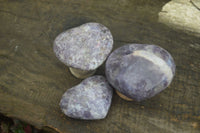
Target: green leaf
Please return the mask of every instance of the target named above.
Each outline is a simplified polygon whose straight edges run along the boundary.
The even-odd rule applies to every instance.
[[[16,129],[15,128],[14,133],[25,133],[23,129]]]

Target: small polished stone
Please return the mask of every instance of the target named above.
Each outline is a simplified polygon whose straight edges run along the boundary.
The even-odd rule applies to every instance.
[[[118,92],[122,94],[121,96],[126,97],[126,99],[132,99],[137,101],[141,101],[154,96],[169,86],[175,74],[175,64],[173,59],[169,52],[164,49],[160,47],[155,45],[137,44],[128,44],[130,45],[125,45],[117,49],[113,52],[111,54],[108,58],[106,62],[106,77],[109,82]]]
[[[109,110],[111,103],[113,92],[112,88],[111,88],[106,80],[103,76],[100,76],[96,75],[98,76],[93,76],[88,78],[84,80],[78,85],[71,88],[66,91],[62,97],[60,104],[61,109],[64,113],[66,115],[69,117],[77,119],[92,120],[101,119],[105,118]]]

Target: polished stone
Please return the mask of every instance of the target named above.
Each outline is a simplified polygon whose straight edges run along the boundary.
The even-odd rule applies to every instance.
[[[73,87],[65,92],[60,102],[60,106],[62,110],[67,116],[78,119],[92,120],[105,118],[107,114],[111,104],[112,96],[113,92],[111,88],[106,80],[103,76],[94,76],[88,78],[84,80],[78,85]]]
[[[109,29],[103,25],[98,23],[87,23],[82,25],[68,30],[62,33],[57,36],[54,42],[54,51],[58,59],[65,64],[70,67],[82,70],[94,70],[102,64],[106,59],[108,55],[111,51],[113,46],[113,38],[111,33]]]
[[[125,45],[119,48],[112,53],[111,54],[106,62],[106,74],[107,78],[110,83],[116,90],[124,95],[129,98],[139,101],[152,97],[166,88],[171,82],[175,73],[175,64],[173,59],[171,55],[167,51],[160,47],[155,45],[132,44],[128,44],[130,45]]]

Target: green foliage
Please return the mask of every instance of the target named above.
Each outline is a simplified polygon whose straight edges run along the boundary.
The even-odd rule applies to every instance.
[[[25,133],[23,129],[15,129],[14,128],[13,133]]]

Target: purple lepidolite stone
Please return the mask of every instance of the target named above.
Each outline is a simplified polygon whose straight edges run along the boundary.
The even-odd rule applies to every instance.
[[[72,118],[90,120],[98,119],[102,119],[106,117],[107,114],[111,104],[112,97],[113,91],[106,80],[103,76],[93,76],[84,80],[78,85],[67,90],[62,97],[61,101],[60,102],[60,106],[63,112],[68,116]]]
[[[54,51],[58,59],[65,64],[70,67],[82,70],[94,70],[104,62],[111,51],[113,46],[113,38],[111,33],[109,29],[101,24],[97,23],[87,23],[77,27],[73,28],[66,31],[62,33],[57,36],[54,42]]]
[[[171,55],[167,51],[162,48],[158,46],[153,45],[135,44],[128,44],[130,45],[125,45],[115,50],[108,58],[106,62],[106,75],[107,79],[114,88],[119,92],[129,98],[139,101],[152,97],[166,88],[171,82],[175,74],[175,64],[173,59]]]

